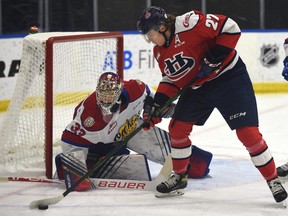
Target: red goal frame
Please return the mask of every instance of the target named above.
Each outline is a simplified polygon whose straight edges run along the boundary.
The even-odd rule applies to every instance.
[[[116,57],[117,65],[117,72],[122,80],[123,78],[124,54],[123,56],[124,45],[123,34],[120,32],[104,32],[102,33],[96,33],[76,35],[50,37],[46,42],[46,60],[45,58],[46,69],[45,80],[46,78],[45,95],[45,132],[46,130],[45,137],[45,162],[46,174],[47,178],[51,179],[53,174],[53,114],[53,46],[55,43],[77,41],[85,39],[86,40],[99,39],[116,38],[117,42],[117,53]]]

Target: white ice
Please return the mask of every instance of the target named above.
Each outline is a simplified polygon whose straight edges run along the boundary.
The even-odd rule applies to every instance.
[[[87,192],[72,192],[55,205],[51,205],[48,210],[28,209],[30,201],[62,195],[65,189],[63,185],[56,184],[21,182],[10,182],[0,183],[0,215],[48,215],[55,216],[72,215],[127,216],[163,216],[176,215],[201,216],[288,216],[288,210],[275,202],[265,181],[251,162],[247,151],[236,138],[235,131],[231,131],[218,112],[214,111],[204,127],[195,127],[191,137],[194,144],[206,150],[211,151],[214,155],[210,168],[210,178],[195,180],[190,180],[184,196],[157,199],[152,192],[131,190],[91,190]],[[282,165],[288,161],[288,94],[273,94],[269,95],[257,95],[260,125],[260,130],[270,149],[275,160],[276,166]],[[154,177],[159,170],[160,166],[151,163],[151,171]],[[160,126],[166,129],[168,121],[164,120]],[[287,182],[284,186],[288,192]]]

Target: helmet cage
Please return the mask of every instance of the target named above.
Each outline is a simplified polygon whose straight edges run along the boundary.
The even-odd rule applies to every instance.
[[[114,104],[119,103],[118,101],[123,87],[123,83],[119,81],[121,80],[117,74],[111,72],[107,72],[107,73],[102,74],[99,79],[96,89],[96,93],[97,103],[100,107],[104,116],[105,115],[111,114],[111,111],[110,111]]]

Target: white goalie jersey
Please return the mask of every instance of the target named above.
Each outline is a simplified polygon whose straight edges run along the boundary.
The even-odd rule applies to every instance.
[[[88,149],[90,145],[94,145],[100,142],[106,144],[112,143],[116,141],[120,141],[124,139],[142,123],[141,116],[145,97],[150,93],[150,89],[142,82],[138,80],[131,80],[127,81],[124,81],[124,86],[121,97],[121,104],[116,112],[109,116],[103,116],[100,109],[97,104],[95,91],[77,106],[74,113],[73,119],[67,126],[64,131],[61,139],[63,152],[67,153],[76,149],[82,148],[87,156]],[[145,154],[149,160],[159,163],[163,163],[167,155],[170,151],[170,145],[168,133],[156,127],[155,129],[148,131],[142,130],[129,141],[127,147],[132,150],[140,154]]]

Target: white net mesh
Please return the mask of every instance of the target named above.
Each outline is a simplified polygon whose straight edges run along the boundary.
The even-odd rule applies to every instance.
[[[23,41],[23,46],[21,64],[14,93],[6,114],[4,116],[0,125],[0,152],[1,176],[6,175],[21,176],[28,171],[31,176],[44,176],[46,171],[45,168],[45,159],[47,156],[45,152],[45,145],[50,145],[45,142],[45,123],[46,125],[45,116],[46,112],[45,103],[47,99],[45,95],[49,89],[46,89],[47,83],[47,59],[52,59],[53,70],[53,105],[48,109],[53,109],[53,133],[54,153],[53,158],[60,148],[57,144],[66,125],[71,121],[74,109],[77,104],[95,90],[97,80],[100,74],[106,71],[110,71],[117,72],[117,53],[124,51],[118,50],[117,43],[117,38],[113,37],[103,38],[96,38],[102,33],[94,34],[87,32],[75,33],[42,33],[26,36]],[[47,42],[50,37],[56,38],[61,35],[61,40],[55,40],[53,44],[53,56],[46,55]],[[76,40],[70,37],[72,35],[82,35]]]

